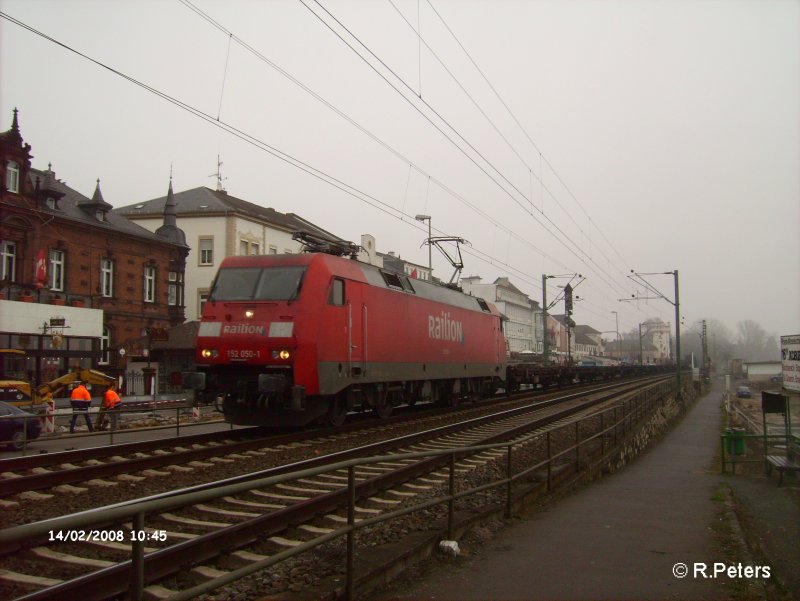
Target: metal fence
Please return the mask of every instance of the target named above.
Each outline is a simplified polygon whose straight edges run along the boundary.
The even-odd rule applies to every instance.
[[[345,597],[350,600],[354,599],[356,578],[354,566],[355,531],[437,505],[447,504],[447,538],[453,538],[455,525],[455,504],[457,500],[494,488],[504,489],[506,518],[512,516],[515,484],[537,472],[544,472],[546,491],[552,491],[556,472],[562,473],[569,466],[578,475],[587,458],[587,446],[594,443],[596,457],[605,458],[633,433],[636,425],[641,423],[662,405],[674,388],[671,383],[661,383],[648,388],[612,407],[509,442],[353,459],[311,469],[203,490],[182,493],[86,511],[79,514],[11,528],[0,531],[0,543],[8,554],[33,542],[43,541],[51,531],[98,527],[116,522],[131,521],[135,531],[145,530],[145,514],[156,514],[190,505],[207,502],[300,478],[306,478],[337,470],[347,470],[347,523],[339,529],[171,596],[169,601],[184,601],[206,593],[341,537],[345,537],[347,547]],[[378,463],[444,456],[449,457],[449,476],[447,494],[410,506],[359,521],[355,520],[356,493],[355,472],[356,467]],[[491,482],[456,492],[456,459],[492,449],[504,449],[506,454],[505,476]],[[127,566],[131,599],[138,601],[142,599],[145,579],[144,541],[133,539],[131,543],[131,558]],[[512,471],[514,448],[533,443],[543,444],[547,454],[544,459],[517,472]],[[551,442],[552,433],[564,427],[575,429],[575,444],[553,453]],[[596,432],[586,437],[581,437],[580,423],[593,419],[600,424]],[[165,548],[148,555],[148,561],[157,562]]]
[[[66,413],[35,415],[20,415],[0,416],[0,424],[10,421],[25,422],[25,427],[18,430],[12,427],[12,437],[0,436],[0,447],[5,447],[12,443],[21,444],[20,450],[24,456],[30,451],[30,445],[35,441],[50,441],[69,436],[71,438],[93,438],[104,437],[108,438],[108,444],[113,445],[117,435],[154,430],[175,429],[176,436],[181,436],[182,429],[208,425],[216,420],[198,420],[200,408],[194,404],[185,401],[160,408],[157,401],[147,402],[143,401],[135,407],[106,411],[110,425],[107,430],[71,434],[63,433],[47,433],[34,439],[28,438],[28,421],[38,421],[42,423],[42,433],[46,431],[46,422],[52,418],[54,426],[63,425],[70,422],[74,413]],[[137,415],[162,416],[170,416],[174,415],[175,424],[171,424],[145,427],[126,428],[118,427],[124,416]],[[93,422],[99,412],[95,411],[85,411]],[[13,431],[17,431],[22,435],[14,438]],[[117,415],[116,425],[112,417],[112,413]],[[221,416],[215,421],[223,421]],[[231,423],[230,428],[235,428]]]

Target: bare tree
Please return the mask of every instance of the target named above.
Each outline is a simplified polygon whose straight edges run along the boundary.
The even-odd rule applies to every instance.
[[[735,349],[736,355],[744,360],[755,361],[775,360],[779,358],[779,348],[777,344],[777,337],[773,334],[768,335],[762,327],[755,321],[748,319],[737,323],[738,335]]]

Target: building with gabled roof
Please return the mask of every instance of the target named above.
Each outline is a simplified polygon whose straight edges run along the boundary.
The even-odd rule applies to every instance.
[[[302,244],[292,238],[293,232],[302,231],[337,241],[343,240],[293,213],[283,213],[230,195],[222,188],[214,190],[204,186],[175,193],[171,190],[166,196],[117,208],[114,212],[151,231],[161,231],[165,226],[164,215],[170,215],[170,222],[184,232],[186,244],[190,247],[186,270],[186,319],[200,319],[203,305],[208,296],[212,282],[221,261],[228,256],[243,255],[296,253],[302,251]]]
[[[180,239],[180,233],[170,227],[169,217],[161,214],[159,232],[150,231],[113,212],[111,204],[104,199],[98,179],[93,195],[89,198],[58,179],[50,164],[45,171],[32,167],[31,146],[23,142],[15,109],[11,129],[0,135],[0,310],[0,347],[26,351],[25,357],[3,357],[2,374],[38,383],[51,380],[75,367],[102,367],[105,371],[121,373],[125,368],[128,354],[127,343],[155,328],[164,328],[184,322],[182,282],[188,248]]]
[[[503,327],[510,352],[532,351],[542,346],[536,342],[536,316],[539,311],[538,304],[521,291],[506,277],[499,277],[492,283],[481,283],[481,276],[468,276],[460,279],[459,284],[465,293],[482,298],[494,304],[504,317]]]

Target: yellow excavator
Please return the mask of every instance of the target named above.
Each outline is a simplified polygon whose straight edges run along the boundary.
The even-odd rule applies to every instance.
[[[64,375],[35,387],[28,382],[20,380],[0,379],[0,389],[14,388],[29,398],[12,401],[6,401],[10,404],[18,406],[27,406],[43,404],[49,401],[55,394],[59,390],[70,384],[80,381],[87,383],[107,386],[116,382],[115,378],[97,370],[82,368],[78,368]]]

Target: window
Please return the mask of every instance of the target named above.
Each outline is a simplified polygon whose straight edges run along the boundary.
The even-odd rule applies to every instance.
[[[332,282],[331,291],[328,303],[337,306],[343,306],[345,303],[345,287],[344,280],[335,277]]]
[[[104,297],[113,297],[114,270],[114,264],[112,260],[108,258],[103,258],[101,261],[101,295]]]
[[[257,255],[259,254],[259,249],[260,247],[258,243],[245,240],[240,240],[239,253],[240,256]]]
[[[95,210],[95,218],[99,221],[105,221],[105,212],[101,210],[97,210],[96,212]]]
[[[202,317],[203,312],[205,305],[208,300],[209,296],[209,292],[206,288],[206,290],[202,290],[198,291],[198,318]]]
[[[199,238],[199,265],[213,265],[213,238]]]
[[[16,280],[15,274],[16,260],[16,243],[11,241],[4,241],[2,244],[2,274],[0,274],[3,280],[8,282],[12,282]]]
[[[64,291],[64,280],[65,252],[60,250],[52,249],[50,251],[50,288],[54,291]]]
[[[6,187],[9,192],[19,193],[19,187],[20,171],[18,163],[12,161],[7,162],[6,181]]]
[[[155,302],[155,291],[156,269],[154,266],[146,266],[144,272],[144,302],[153,303]]]
[[[49,209],[56,210],[58,209],[58,207],[56,199],[52,197],[48,197],[46,200],[46,205]]]
[[[278,254],[276,246],[270,245],[269,248],[269,254],[274,255]]]
[[[300,266],[287,266],[285,267],[253,268],[229,268],[220,270],[215,281],[210,300],[217,301],[241,301],[260,300],[269,301],[284,300],[292,303],[300,293],[306,267]]]
[[[415,291],[408,278],[408,277],[392,272],[384,271],[380,271],[388,287],[406,291],[406,292],[415,293]]]
[[[101,357],[98,364],[108,364],[110,361],[110,331],[108,327],[104,326],[103,328],[102,335],[100,340],[101,352]]]
[[[168,287],[168,304],[171,306],[179,306],[183,305],[183,290],[182,281],[183,279],[182,274],[172,271],[168,275],[169,284]]]

